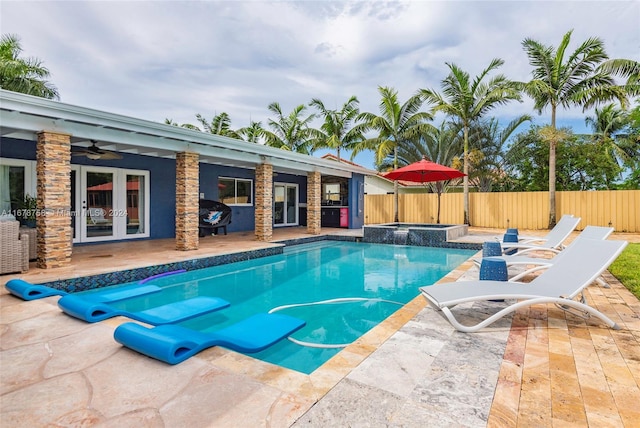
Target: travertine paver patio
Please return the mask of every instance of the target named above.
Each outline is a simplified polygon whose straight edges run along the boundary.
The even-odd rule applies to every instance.
[[[57,296],[27,303],[1,292],[0,423],[3,427],[44,426],[257,426],[272,427],[305,426],[634,426],[640,418],[640,302],[609,274],[610,289],[594,285],[587,289],[587,300],[621,324],[622,330],[611,330],[596,321],[586,321],[546,304],[521,311],[478,334],[458,333],[419,296],[309,376],[271,365],[221,348],[212,348],[174,367],[124,349],[112,339],[113,329],[126,319],[118,318],[90,325],[64,315],[56,306]],[[203,240],[200,251],[186,253],[174,251],[172,242],[150,241],[74,248],[73,266],[48,272],[33,270],[23,277],[34,282],[227,252],[259,248],[269,245],[253,240],[252,234],[231,234]],[[477,269],[469,261],[448,275],[443,281],[477,278]],[[304,229],[279,230],[276,240],[305,235]],[[485,239],[502,231],[472,230],[476,239]],[[640,235],[615,235],[611,238],[640,242]],[[13,276],[0,276],[2,285]]]

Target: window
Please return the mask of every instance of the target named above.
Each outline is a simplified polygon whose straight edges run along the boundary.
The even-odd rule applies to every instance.
[[[340,202],[340,183],[332,183],[330,184],[324,184],[324,200],[328,202]]]
[[[227,205],[253,205],[252,194],[253,181],[249,179],[230,178],[224,177],[219,177],[218,183],[219,193],[219,201]]]
[[[348,205],[348,181],[349,180],[335,177],[328,177],[327,180],[323,179],[322,182],[322,200],[321,204],[327,206],[344,206]]]
[[[36,196],[35,187],[35,172],[34,161],[4,158],[0,158],[0,216],[4,213],[8,214],[14,210],[22,208],[25,195]]]

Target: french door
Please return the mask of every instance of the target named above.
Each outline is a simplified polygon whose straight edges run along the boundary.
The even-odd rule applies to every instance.
[[[274,219],[274,226],[289,226],[298,224],[298,184],[282,183],[275,183],[274,188],[274,211],[273,215]]]
[[[72,165],[71,179],[72,199],[72,225],[74,236],[74,242],[92,242],[149,237],[149,171],[132,170],[113,168]]]

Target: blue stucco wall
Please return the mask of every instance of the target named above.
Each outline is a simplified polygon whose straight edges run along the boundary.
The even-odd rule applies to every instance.
[[[124,158],[119,160],[91,160],[83,156],[72,157],[72,165],[111,167],[129,169],[148,170],[150,178],[150,239],[169,238],[175,237],[175,183],[176,177],[174,160],[125,153],[121,153]],[[36,142],[4,138],[1,143],[0,152],[1,157],[36,161]]]
[[[117,168],[147,170],[150,176],[150,239],[171,238],[175,237],[175,184],[176,176],[174,160],[125,153],[121,153],[124,158],[119,160],[91,160],[85,157],[72,157],[72,164],[78,165],[112,167]],[[200,192],[207,199],[218,200],[218,177],[255,179],[255,172],[249,169],[235,168],[201,163],[199,176],[200,184]],[[364,200],[363,193],[364,179],[363,175],[354,175],[349,184],[349,228],[361,228],[364,223]],[[0,143],[0,157],[30,160],[36,160],[36,142],[6,138],[1,138]],[[250,206],[232,206],[232,222],[228,227],[228,232],[251,231],[255,230],[254,204]],[[274,178],[274,182],[296,183],[299,187],[299,203],[306,203],[307,193],[307,175],[279,174]],[[302,224],[306,223],[306,219],[299,219]],[[255,181],[254,183],[254,201],[255,203]]]
[[[11,139],[13,138],[0,138],[0,157],[27,160],[36,160],[36,142],[30,141]]]
[[[360,228],[364,226],[364,175],[360,174],[353,174],[352,178],[349,181],[349,229]]]

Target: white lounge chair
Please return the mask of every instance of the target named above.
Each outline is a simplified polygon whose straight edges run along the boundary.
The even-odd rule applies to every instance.
[[[522,307],[538,304],[554,303],[563,309],[568,310],[577,315],[586,317],[593,315],[614,329],[619,329],[619,326],[605,315],[587,304],[582,291],[602,274],[626,247],[627,241],[593,240],[585,238],[579,245],[571,246],[564,250],[562,258],[529,283],[480,280],[438,284],[419,288],[421,293],[433,307],[440,310],[457,330],[464,332],[474,332],[489,325],[508,314]],[[516,298],[517,302],[511,304],[473,326],[465,326],[457,320],[450,308],[463,303],[495,300]],[[581,294],[580,301],[573,300]]]
[[[531,273],[535,272],[539,270],[546,269],[552,265],[558,260],[560,260],[564,252],[564,250],[551,258],[532,257],[517,255],[512,255],[492,256],[487,258],[491,260],[502,260],[506,262],[507,267],[526,266],[534,266],[519,273],[510,279],[512,281],[517,281]],[[608,238],[614,230],[614,227],[587,226],[568,246],[579,245],[582,239],[590,239],[603,240]],[[472,260],[477,266],[481,266],[483,258],[476,258]],[[609,286],[600,277],[596,280],[603,286]]]
[[[532,236],[518,235],[518,243],[542,242],[547,240],[547,236],[557,229],[562,229],[568,223],[570,219],[574,218],[574,215],[570,214],[564,214],[561,218],[556,224],[554,228],[553,228],[544,236]],[[504,242],[501,238],[499,242]]]
[[[558,253],[564,248],[563,243],[575,229],[581,220],[581,218],[570,215],[564,215],[552,230],[543,237],[533,238],[526,238],[518,242],[501,242],[503,251],[505,253],[512,249],[518,249],[521,254],[531,251],[540,250],[548,251]]]

